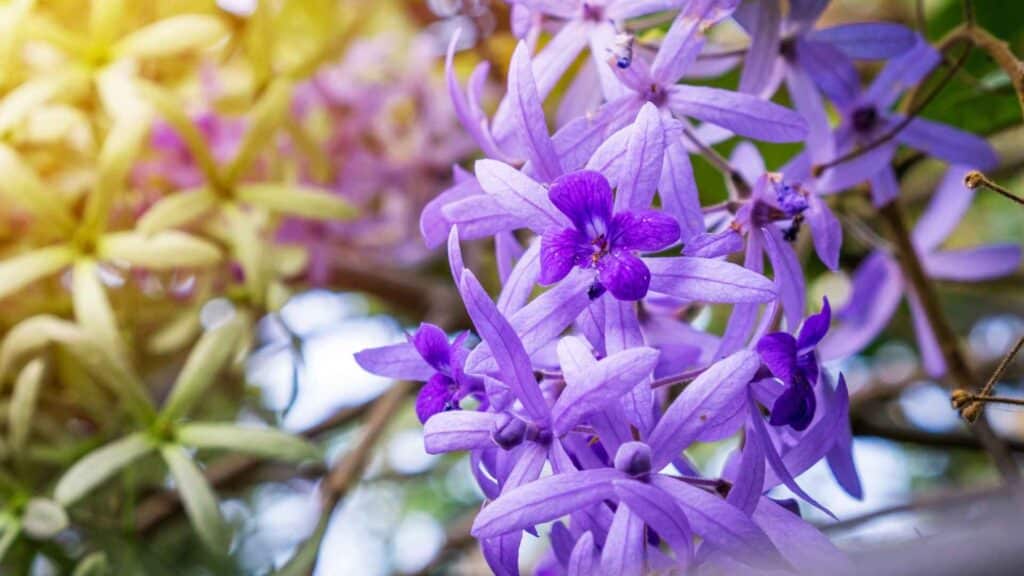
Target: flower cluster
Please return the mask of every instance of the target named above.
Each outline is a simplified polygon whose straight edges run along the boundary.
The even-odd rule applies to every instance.
[[[864,263],[833,338],[829,300],[808,316],[804,272],[795,241],[806,234],[823,265],[837,270],[843,234],[826,196],[867,182],[878,207],[893,201],[899,191],[890,165],[898,143],[980,169],[996,162],[986,141],[953,128],[889,110],[901,92],[919,82],[939,61],[937,51],[904,26],[884,23],[815,27],[828,2],[792,0],[785,16],[778,0],[540,1],[516,0],[511,3],[513,32],[521,39],[510,60],[507,93],[492,117],[479,104],[486,64],[479,65],[464,92],[452,68],[455,38],[448,53],[448,84],[456,113],[484,155],[469,172],[456,168],[455,183],[424,208],[420,223],[427,246],[447,246],[451,272],[480,341],[469,350],[464,332],[449,344],[437,327],[424,324],[407,343],[362,351],[356,360],[371,373],[426,382],[417,402],[428,453],[468,452],[474,477],[487,499],[471,530],[495,574],[518,574],[520,540],[551,521],[550,546],[542,567],[552,573],[636,574],[684,569],[733,574],[776,571],[847,573],[847,558],[800,515],[795,502],[775,500],[768,491],[783,485],[804,502],[831,514],[793,479],[819,461],[826,461],[845,492],[860,498],[862,489],[852,458],[848,392],[842,374],[835,378],[820,363],[863,348],[884,326],[903,291],[897,266],[883,248]],[[933,253],[971,200],[949,190],[962,171],[956,166],[916,230],[915,241],[927,265],[939,275],[990,277],[1016,269],[1020,255],[1015,248],[984,248],[984,271],[957,272],[955,262],[978,253]],[[737,91],[693,84],[685,79],[722,73],[737,60],[703,58],[723,51],[708,35],[729,19],[750,35]],[[493,238],[501,290],[493,300],[462,256],[462,242]],[[785,166],[769,172],[754,143],[741,141],[726,160],[710,147],[735,137],[803,145]],[[691,155],[704,155],[727,175],[728,201],[705,205],[694,179]],[[684,453],[692,445],[739,437],[741,441],[722,470],[700,470]],[[730,305],[732,310],[720,334],[707,331],[693,319],[711,305]],[[854,61],[885,61],[873,82],[863,91]],[[658,13],[673,16],[667,29],[637,29]],[[561,93],[552,133],[542,104]],[[795,110],[770,101],[784,84]],[[577,70],[572,65],[585,49],[591,54]]]

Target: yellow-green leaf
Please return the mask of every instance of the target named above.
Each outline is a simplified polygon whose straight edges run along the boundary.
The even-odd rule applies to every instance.
[[[208,48],[226,36],[227,28],[217,16],[197,14],[184,14],[164,19],[142,28],[121,39],[114,50],[119,55],[146,58],[175,56],[186,52]]]
[[[8,423],[11,449],[19,453],[24,447],[30,434],[32,421],[35,411],[39,390],[42,384],[45,371],[45,365],[41,359],[36,359],[27,364],[21,371],[16,379],[12,396],[8,409]]]
[[[26,503],[22,518],[22,528],[30,536],[37,539],[49,539],[65,529],[69,523],[67,511],[58,503],[48,498],[32,498]]]
[[[352,218],[356,215],[356,209],[344,199],[337,195],[321,189],[296,185],[292,186],[279,184],[246,184],[238,187],[236,197],[240,200],[278,213],[320,220],[340,220]]]
[[[0,180],[0,192],[18,204],[32,210],[36,215],[47,219],[58,230],[72,230],[76,224],[62,198],[51,188],[44,185],[32,168],[21,159],[15,151],[4,144],[0,143],[0,172],[3,176]]]
[[[322,453],[318,448],[304,439],[273,428],[223,423],[192,423],[180,426],[177,431],[177,439],[181,444],[202,449],[225,450],[230,452],[247,454],[263,458],[291,461],[316,460],[322,458]]]
[[[146,211],[137,223],[138,232],[149,234],[186,225],[196,220],[216,206],[218,201],[217,196],[207,188],[191,190],[185,190],[163,198],[157,202]]]
[[[71,466],[58,482],[54,491],[56,501],[66,507],[73,504],[122,469],[154,449],[154,444],[144,433],[138,432],[127,436],[90,452]]]
[[[230,165],[225,176],[225,183],[229,186],[237,182],[251,165],[259,153],[267,148],[277,130],[287,118],[293,89],[292,83],[285,79],[278,79],[270,84],[262,96],[254,106],[249,119],[250,123],[249,128],[244,137],[235,158]]]
[[[115,314],[101,282],[97,264],[91,260],[81,259],[74,264],[71,289],[73,306],[76,320],[90,336],[94,338],[119,358],[127,360],[128,356],[127,350],[118,328]]]
[[[161,414],[166,420],[174,420],[184,416],[193,405],[200,399],[230,360],[243,331],[243,325],[239,316],[234,318],[204,333],[193,348],[180,372],[168,397]]]
[[[140,95],[150,103],[161,118],[171,125],[184,142],[190,153],[206,176],[209,185],[220,181],[220,173],[215,160],[201,133],[187,114],[182,103],[172,94],[161,86],[142,80],[136,80],[136,88]]]
[[[73,90],[75,85],[82,83],[82,76],[71,71],[63,73],[57,73],[27,80],[6,95],[0,105],[0,134],[5,133],[24,120],[29,114],[55,97],[69,90]]]
[[[207,267],[218,263],[221,259],[221,253],[217,246],[207,241],[183,232],[170,230],[150,235],[134,232],[122,232],[107,234],[100,238],[97,248],[97,254],[104,260],[123,262],[143,269],[154,270]]]
[[[226,553],[230,544],[231,534],[221,515],[216,497],[202,473],[182,447],[175,445],[166,445],[161,448],[161,453],[173,477],[188,517],[200,539],[212,550],[219,553]]]
[[[110,45],[118,34],[119,28],[124,20],[125,0],[91,0],[88,24],[90,40],[94,46],[106,47]]]
[[[6,297],[43,278],[53,275],[71,264],[76,256],[76,252],[65,244],[46,248],[42,248],[11,257],[0,262],[0,298]]]

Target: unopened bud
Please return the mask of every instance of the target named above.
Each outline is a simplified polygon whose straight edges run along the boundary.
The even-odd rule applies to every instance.
[[[966,174],[964,181],[964,185],[968,188],[973,190],[982,185],[986,178],[982,173],[976,170],[972,170]]]
[[[494,429],[492,432],[492,439],[497,445],[506,450],[510,450],[522,443],[526,433],[526,423],[519,419],[507,413],[503,413],[495,423]]]
[[[615,455],[614,464],[616,469],[632,476],[642,476],[650,473],[652,465],[652,457],[650,448],[646,443],[634,441],[622,444]]]
[[[951,394],[951,402],[954,409],[961,410],[971,402],[972,396],[970,393],[962,389],[956,389]]]
[[[983,403],[979,402],[975,402],[962,409],[961,415],[967,422],[972,423],[976,422],[980,416],[983,408]]]

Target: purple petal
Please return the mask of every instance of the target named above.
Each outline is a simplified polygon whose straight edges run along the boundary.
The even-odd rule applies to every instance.
[[[453,397],[453,392],[451,388],[452,380],[445,375],[438,373],[431,377],[421,389],[415,403],[415,411],[421,423],[425,423],[433,416],[451,408],[451,401]]]
[[[799,497],[831,517],[835,518],[833,514],[825,508],[804,491],[796,482],[776,448],[769,433],[759,410],[755,403],[752,392],[748,389],[747,394],[750,410],[753,434],[747,440],[759,443],[759,448],[765,455],[771,470],[771,474],[766,476],[766,490],[780,481],[783,484]],[[834,436],[827,441],[834,441]],[[821,458],[820,454],[817,459]]]
[[[459,451],[466,451],[485,448],[493,445],[491,434],[494,427],[497,415],[493,413],[457,410],[438,413],[424,422],[424,446],[427,453],[436,454]]]
[[[785,78],[789,94],[795,110],[803,116],[808,125],[808,133],[805,150],[808,157],[815,163],[822,163],[833,157],[833,142],[828,114],[819,92],[810,76],[800,66],[785,66]],[[790,167],[782,170],[785,174],[792,176]]]
[[[502,374],[502,381],[511,388],[530,416],[537,424],[543,424],[549,421],[548,406],[537,384],[529,358],[522,343],[510,324],[500,313],[471,271],[467,269],[464,273],[460,285],[460,290],[468,312],[482,339],[487,342]]]
[[[616,299],[627,301],[641,300],[647,293],[651,278],[651,274],[647,267],[641,259],[630,253],[622,250],[614,250],[601,258],[598,264],[599,278],[601,282]]]
[[[591,271],[577,270],[512,315],[509,320],[516,333],[521,335],[523,345],[528,354],[533,354],[562,334],[591,303],[587,293],[593,284],[593,277]],[[465,364],[465,371],[471,373],[492,373],[500,369],[495,363],[488,342],[483,342],[472,351]]]
[[[784,240],[779,229],[772,225],[763,229],[765,233],[765,245],[769,259],[772,264],[776,288],[782,304],[787,324],[790,330],[795,330],[803,317],[806,307],[806,290],[802,267],[792,246]]]
[[[727,502],[749,516],[753,513],[763,493],[763,488],[765,473],[765,458],[759,444],[754,441],[747,441],[743,447],[738,468],[732,481],[732,486],[726,498]],[[749,430],[746,430],[746,437],[753,433]]]
[[[907,294],[909,307],[914,328],[914,333],[922,363],[925,373],[934,378],[939,378],[946,374],[946,364],[938,340],[919,299],[911,289]]]
[[[495,261],[499,279],[503,284],[507,282],[513,270],[513,266],[522,256],[525,250],[518,240],[512,232],[503,232],[495,236],[494,243]]]
[[[428,248],[434,249],[444,243],[448,236],[450,224],[443,214],[442,209],[447,205],[456,201],[483,194],[478,182],[474,178],[455,185],[446,190],[430,201],[424,208],[420,217],[420,231]]]
[[[857,72],[849,58],[837,49],[828,43],[799,40],[797,44],[797,64],[804,70],[827,97],[839,106],[846,107],[856,100],[860,91],[860,82]]]
[[[498,201],[510,214],[519,218],[538,233],[542,233],[551,226],[565,227],[566,220],[555,208],[548,199],[547,191],[538,183],[514,168],[501,162],[486,159],[477,161],[475,168],[475,173],[484,191]]]
[[[873,205],[877,208],[882,207],[890,203],[898,197],[899,193],[899,184],[896,178],[895,173],[891,167],[886,166],[870,177],[871,193]]]
[[[817,314],[811,315],[805,321],[800,330],[797,342],[797,348],[803,350],[815,346],[824,338],[831,324],[831,308],[827,297],[824,296],[821,311]]]
[[[698,437],[702,430],[730,418],[739,410],[743,410],[743,392],[761,365],[757,355],[747,351],[740,351],[712,365],[683,390],[666,410],[662,418],[651,433],[648,442],[654,453],[654,469],[660,469]]]
[[[603,96],[600,90],[600,78],[597,71],[598,64],[591,59],[585,62],[576,75],[562,97],[555,115],[556,128],[562,128],[575,119],[579,118],[581,110],[589,112],[598,109],[603,101]]]
[[[940,251],[928,254],[922,258],[925,271],[929,276],[939,279],[958,281],[978,282],[1010,275],[1020,269],[1021,257],[1021,247],[1013,244],[1000,244],[957,250]]]
[[[674,85],[669,88],[669,107],[678,114],[695,118],[727,129],[738,135],[769,142],[793,142],[802,140],[807,136],[808,128],[804,119],[796,112],[749,95],[716,88],[700,86]]]
[[[485,560],[495,576],[520,576],[518,565],[519,550],[523,534],[520,532],[505,534],[495,538],[481,540],[481,549]]]
[[[632,212],[624,212],[615,215],[610,228],[611,243],[624,249],[645,252],[657,251],[667,248],[679,239],[680,231],[678,222],[672,217],[666,214],[651,210],[641,210]]]
[[[548,452],[547,446],[534,442],[526,442],[516,449],[516,460],[514,466],[502,485],[503,492],[531,483],[539,477],[547,460]]]
[[[769,423],[774,426],[789,426],[798,432],[805,430],[811,423],[814,417],[816,408],[816,400],[813,389],[805,382],[798,380],[791,383],[772,405]]]
[[[606,15],[610,20],[617,21],[630,19],[645,15],[679,8],[681,0],[629,0],[627,1],[615,1],[607,3]]]
[[[966,165],[982,170],[989,170],[999,165],[999,158],[994,149],[985,139],[975,135],[944,124],[921,118],[915,118],[897,134],[897,140],[906,145],[948,162]],[[898,116],[893,119],[898,121]]]
[[[547,15],[554,16],[561,19],[570,20],[576,16],[577,8],[570,3],[567,3],[560,0],[517,0],[517,4],[527,7],[529,10]]]
[[[612,574],[624,576],[643,576],[645,563],[646,535],[644,521],[625,504],[620,504],[615,513],[601,556],[601,574]]]
[[[663,39],[652,67],[652,76],[655,81],[664,85],[676,84],[697,57],[705,41],[703,31],[711,25],[728,16],[738,2],[723,2],[719,0],[697,0],[688,3],[680,12]]]
[[[618,33],[614,24],[610,22],[601,22],[596,25],[592,24],[588,35],[591,57],[596,66],[604,98],[609,101],[628,95],[630,91],[618,78],[616,72],[620,68],[608,65],[608,55],[612,52]]]
[[[578,539],[569,559],[567,569],[569,576],[593,576],[599,568],[600,564],[600,553],[595,545],[592,532],[587,531]]]
[[[850,299],[839,315],[842,322],[835,328],[831,329],[828,335],[818,347],[818,351],[824,361],[843,358],[856,353],[864,348],[887,326],[903,296],[904,284],[897,264],[882,252],[875,252],[862,263],[853,276]]]
[[[812,31],[807,34],[808,39],[827,43],[838,49],[850,58],[869,60],[889,59],[901,55],[914,47],[918,39],[917,34],[902,24],[883,22],[872,22],[870,23],[850,23]]]
[[[604,352],[608,357],[632,349],[638,349],[644,346],[644,334],[640,326],[636,308],[631,302],[620,301],[614,298],[605,298],[598,301],[603,301],[604,311]],[[645,435],[652,429],[655,423],[654,408],[655,401],[653,393],[648,384],[653,374],[649,373],[632,390],[622,397],[622,408],[625,414],[625,419],[628,424],[635,427]]]
[[[609,182],[601,173],[586,170],[568,174],[557,179],[553,184],[548,194],[551,203],[569,219],[580,233],[585,234],[590,238],[595,238],[607,232],[612,215],[612,192]]]
[[[614,497],[613,481],[627,477],[615,469],[597,469],[584,471],[572,472],[546,477],[503,493],[500,497],[485,507],[475,519],[471,534],[477,538],[487,538],[545,523]]]
[[[755,8],[750,13],[752,22],[746,23],[752,38],[740,78],[739,91],[760,96],[770,82],[772,74],[780,52],[781,10],[779,0],[762,0],[754,4]]]
[[[354,355],[357,364],[365,370],[370,373],[398,380],[425,381],[433,376],[436,370],[427,363],[411,343],[401,343],[387,346],[363,350]]]
[[[526,222],[520,217],[512,214],[493,197],[484,194],[480,194],[454,201],[442,207],[440,211],[448,226],[457,225],[460,229],[460,238],[466,240],[470,240],[490,237],[498,233],[526,227]]]
[[[917,84],[941,61],[941,57],[935,48],[921,38],[916,45],[900,57],[890,60],[876,78],[865,94],[867,100],[873,103],[880,109],[888,108],[898,97],[902,92]]]
[[[789,15],[790,19],[806,23],[812,23],[817,20],[828,5],[831,0],[790,0],[790,10]]]
[[[633,125],[627,147],[626,164],[622,180],[619,185],[614,207],[615,212],[645,209],[651,205],[662,169],[665,144],[665,137],[658,108],[650,103],[646,103],[641,109]]]
[[[448,251],[449,268],[453,278],[461,278],[462,272],[465,268],[460,242],[460,232],[458,226],[453,226],[449,234],[447,247]]]
[[[566,387],[551,410],[554,434],[561,437],[573,428],[585,415],[603,408],[631,390],[651,375],[659,355],[658,351],[651,348],[633,348],[612,355],[595,363],[582,373],[566,372]],[[560,362],[569,363],[573,356],[590,355],[590,351],[582,340],[576,337],[566,337],[559,342],[558,351]]]
[[[632,94],[603,105],[596,111],[571,121],[554,134],[553,140],[562,164],[566,171],[576,170],[584,165],[599,148],[605,140],[606,134],[611,134],[628,125],[638,111],[642,102]]]
[[[453,63],[455,50],[461,34],[460,30],[456,30],[452,37],[448,47],[445,64],[445,74],[448,91],[457,118],[464,128],[488,157],[502,160],[504,156],[499,149],[487,127],[487,120],[482,110],[468,102],[466,97],[459,85],[455,75]],[[485,77],[489,66],[486,62],[481,62],[473,73],[473,78]],[[482,85],[471,79],[470,88],[478,93]],[[474,101],[478,100],[477,95],[471,95]]]
[[[674,258],[648,258],[644,260],[651,273],[650,290],[689,301],[715,303],[736,303],[740,302],[755,303],[768,302],[775,298],[776,290],[771,281],[761,275],[729,262],[701,258],[678,257]]]
[[[836,576],[850,576],[855,573],[850,560],[827,537],[797,515],[779,505],[767,497],[763,497],[754,514],[753,519],[767,534],[785,559],[801,574],[828,574]]]
[[[533,76],[528,48],[524,42],[520,42],[514,52],[510,66],[508,80],[508,98],[511,102],[512,116],[517,127],[516,133],[529,161],[543,180],[551,181],[562,173],[554,147],[549,136],[544,113]]]
[[[798,347],[795,339],[790,334],[783,332],[775,332],[762,337],[758,342],[756,348],[759,357],[775,377],[785,382],[793,382],[797,368],[796,364]]]
[[[440,371],[448,367],[451,359],[450,348],[447,335],[438,326],[427,323],[422,323],[419,328],[409,340],[426,362],[436,370]]]
[[[681,239],[685,242],[706,230],[697,187],[688,153],[682,143],[677,140],[670,140],[666,148],[659,185],[659,194],[664,211],[674,216],[681,227]]]
[[[691,257],[714,258],[725,256],[743,250],[743,236],[731,228],[722,232],[716,233],[706,233],[695,236],[684,246],[683,255]]]
[[[626,169],[627,155],[627,149],[633,127],[633,124],[617,131],[606,139],[598,148],[586,163],[586,170],[598,172],[605,176],[611,187],[617,186],[622,179]]]
[[[718,350],[714,357],[723,357],[745,347],[757,320],[758,304],[742,303],[735,306],[726,325]],[[761,245],[760,234],[748,234],[747,239],[747,248],[744,257],[744,268],[752,272],[759,273],[763,270],[763,251]]]
[[[841,225],[824,200],[812,193],[808,199],[809,205],[804,214],[809,225],[815,250],[821,262],[831,270],[838,271],[839,257],[843,239],[843,233]]]
[[[612,482],[619,499],[623,502],[652,529],[667,542],[675,553],[678,564],[685,566],[692,557],[692,532],[686,517],[675,501],[662,490],[657,487],[634,480],[621,480]]]
[[[879,146],[853,159],[838,166],[828,169],[817,181],[816,187],[819,193],[827,194],[850,188],[870,179],[871,177],[888,168],[896,149],[895,145],[890,143]],[[846,150],[837,145],[836,150]]]
[[[675,479],[662,476],[656,476],[651,479],[654,486],[669,494],[682,509],[694,531],[698,535],[707,543],[737,559],[757,568],[780,567],[784,565],[775,547],[767,535],[746,514],[718,496]]]
[[[970,208],[976,192],[965,186],[964,179],[969,171],[968,167],[956,165],[949,168],[914,228],[913,233],[914,244],[922,253],[926,253],[941,245],[954,231]]]
[[[827,462],[836,480],[850,496],[859,500],[863,498],[863,492],[860,479],[853,458],[853,440],[848,415],[840,412],[839,432],[833,445],[827,454]],[[834,390],[828,385],[822,387],[827,402],[830,406],[829,410],[837,410],[831,406],[842,406],[841,402],[845,402],[848,407],[848,393],[844,376],[840,373],[837,389]],[[846,399],[838,398],[839,395],[846,395]]]
[[[764,161],[755,145],[746,141],[738,143],[730,155],[730,162],[743,177],[745,182],[752,185],[763,177],[766,171]]]
[[[558,229],[552,228],[545,232],[541,240],[540,257],[540,269],[539,282],[543,285],[548,285],[558,282],[567,276],[577,262],[585,262],[589,257],[592,251],[588,245],[590,240],[574,228]]]
[[[521,255],[509,274],[504,280],[502,290],[497,303],[498,309],[507,316],[513,314],[522,308],[527,302],[533,290],[534,286],[539,280],[542,268],[541,261],[541,242],[533,242],[527,250]]]

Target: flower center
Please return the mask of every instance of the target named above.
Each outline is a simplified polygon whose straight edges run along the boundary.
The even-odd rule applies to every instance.
[[[644,95],[645,99],[658,107],[662,107],[666,103],[667,97],[666,91],[661,86],[653,83]]]
[[[852,115],[852,122],[855,130],[862,133],[870,132],[877,124],[879,117],[877,110],[874,106],[864,106],[855,110]]]
[[[598,5],[594,5],[585,1],[582,5],[582,15],[584,20],[594,22],[600,22],[604,20],[604,8]]]
[[[610,251],[610,244],[605,235],[602,234],[596,237],[591,243],[594,252],[591,255],[591,261],[594,266]]]

